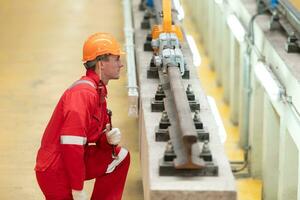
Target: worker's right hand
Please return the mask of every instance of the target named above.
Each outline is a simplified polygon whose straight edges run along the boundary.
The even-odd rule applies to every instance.
[[[84,190],[72,190],[72,192],[73,200],[88,200],[87,196]]]
[[[106,126],[106,137],[109,144],[114,145],[118,145],[120,143],[121,139],[121,133],[119,129],[120,128],[112,128],[110,131],[110,126],[108,123]]]

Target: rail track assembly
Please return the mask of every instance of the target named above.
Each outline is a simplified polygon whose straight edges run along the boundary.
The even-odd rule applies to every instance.
[[[193,200],[199,199],[212,200],[220,199],[225,200],[236,200],[236,190],[235,181],[218,134],[218,129],[207,100],[199,82],[196,69],[193,65],[191,53],[185,39],[185,34],[172,11],[171,0],[155,0],[153,8],[148,7],[145,11],[141,11],[143,0],[133,0],[133,11],[136,59],[140,94],[139,125],[141,161],[144,193],[145,200],[182,200],[186,199]]]

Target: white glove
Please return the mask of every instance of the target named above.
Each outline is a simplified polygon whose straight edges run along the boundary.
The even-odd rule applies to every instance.
[[[119,129],[120,128],[114,128],[110,130],[110,125],[108,125],[110,124],[106,125],[106,137],[109,144],[114,145],[118,145],[120,143],[121,139],[121,133]]]
[[[72,190],[72,192],[73,200],[88,200],[87,196],[84,190],[78,191],[80,190]]]

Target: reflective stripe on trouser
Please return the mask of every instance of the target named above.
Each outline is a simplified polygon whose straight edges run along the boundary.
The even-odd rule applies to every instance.
[[[86,179],[91,179],[96,178],[96,179],[92,196],[91,200],[121,200],[122,195],[130,162],[130,156],[129,152],[125,149],[118,147],[117,146],[116,151],[121,159],[121,152],[127,152],[123,160],[116,165],[114,169],[111,173],[106,173],[109,167],[113,163],[115,163],[112,157],[112,151],[104,148],[100,148],[96,146],[87,146],[85,149],[85,157],[86,175]],[[37,179],[40,186],[47,200],[71,200],[71,189],[69,184],[67,175],[62,167],[57,168],[59,169],[52,169],[50,168],[43,172],[36,172]],[[60,157],[58,165],[62,166],[63,162]]]
[[[91,199],[92,200],[120,200],[122,199],[122,195],[125,183],[130,162],[130,155],[131,154],[127,153],[123,160],[117,165],[111,173],[106,173],[105,175],[97,177],[94,186],[93,193]],[[120,153],[123,151],[121,150],[118,155],[121,157]]]
[[[118,154],[117,158],[112,161],[108,166],[106,172],[106,173],[110,173],[113,172],[113,171],[125,158],[127,156],[128,152],[125,148],[121,148],[121,149]]]

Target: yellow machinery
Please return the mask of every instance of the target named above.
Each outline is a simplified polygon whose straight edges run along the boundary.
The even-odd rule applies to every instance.
[[[175,25],[172,25],[172,23],[171,0],[163,0],[162,4],[163,8],[163,24],[161,25],[154,25],[152,29],[152,39],[157,39],[161,33],[175,33],[179,40],[182,41],[183,39],[183,35],[179,26]]]

